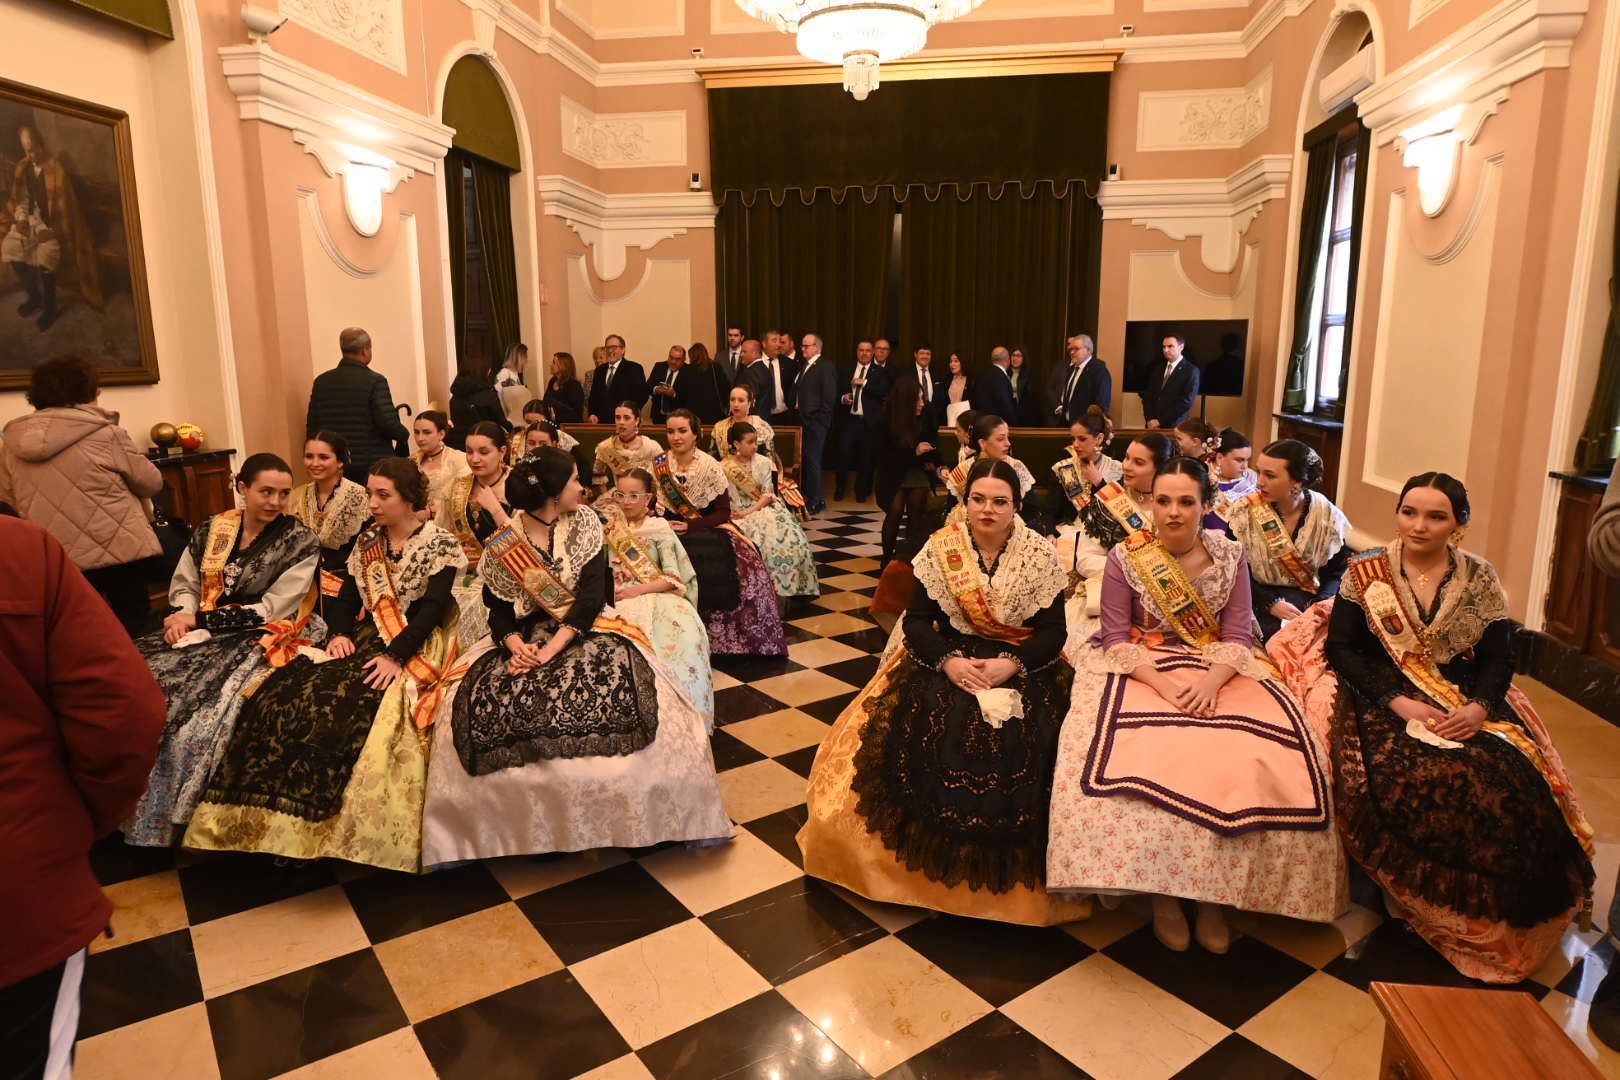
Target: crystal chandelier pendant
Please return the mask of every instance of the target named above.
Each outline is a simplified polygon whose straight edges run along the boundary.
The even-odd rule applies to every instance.
[[[734,0],[742,10],[769,23],[784,33],[795,33],[798,51],[810,60],[843,66],[845,88],[857,100],[863,100],[879,86],[879,65],[918,53],[926,46],[929,27],[968,14],[984,0]]]

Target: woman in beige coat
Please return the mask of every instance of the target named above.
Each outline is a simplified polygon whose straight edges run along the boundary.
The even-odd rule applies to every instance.
[[[160,471],[137,450],[129,434],[120,427],[118,413],[99,408],[97,376],[91,365],[75,357],[58,357],[33,368],[27,399],[35,411],[6,423],[0,448],[0,499],[52,533],[133,634],[149,613],[146,560],[162,551],[142,503],[163,488]]]

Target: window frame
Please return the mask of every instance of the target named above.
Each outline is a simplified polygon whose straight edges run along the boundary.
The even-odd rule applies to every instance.
[[[1305,400],[1297,415],[1338,422],[1344,419],[1351,367],[1354,320],[1359,281],[1367,176],[1370,160],[1370,130],[1355,116],[1352,105],[1349,116],[1339,115],[1312,132],[1305,145],[1310,146],[1331,139],[1335,142],[1333,177],[1326,210],[1328,218],[1322,234],[1322,244],[1315,256],[1316,268],[1310,349],[1305,358],[1302,376]],[[1341,330],[1338,376],[1332,397],[1324,400],[1322,389],[1324,344],[1330,330]],[[1345,250],[1347,270],[1343,312],[1329,312],[1330,272],[1335,249]],[[1341,198],[1346,170],[1345,161],[1353,155],[1355,160],[1349,173],[1352,186],[1348,203]]]

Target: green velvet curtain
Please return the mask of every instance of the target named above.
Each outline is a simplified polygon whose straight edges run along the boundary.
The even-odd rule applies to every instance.
[[[845,362],[861,338],[881,335],[888,298],[889,255],[896,201],[886,188],[869,201],[853,188],[836,199],[831,192],[819,192],[807,206],[795,191],[776,203],[763,191],[750,199],[737,192],[727,193],[716,221],[716,248],[718,263],[718,328],[736,325],[755,337],[769,328],[786,328],[798,336],[814,331],[823,338],[828,355]]]
[[[1597,470],[1609,467],[1620,454],[1620,215],[1617,215],[1614,238],[1613,271],[1609,283],[1610,310],[1602,349],[1598,381],[1576,451],[1576,467],[1583,470]]]
[[[507,348],[521,340],[516,279],[510,192],[512,172],[501,166],[471,155],[478,228],[488,287],[492,326],[496,339],[495,358],[503,357]]]
[[[443,167],[443,181],[446,193],[448,226],[447,235],[454,328],[455,356],[450,358],[453,364],[458,364],[465,347],[465,302],[466,234],[464,180],[464,169],[470,157],[463,151],[452,149],[446,155]]]
[[[167,0],[68,0],[74,5],[91,10],[120,22],[172,40],[174,36],[172,19]]]
[[[442,116],[443,122],[455,129],[453,145],[516,172],[522,169],[521,150],[516,128],[504,91],[493,71],[483,59],[475,56],[464,56],[454,64],[446,83]]]
[[[1294,328],[1284,391],[1283,406],[1285,411],[1301,411],[1306,405],[1305,364],[1317,332],[1315,313],[1317,273],[1325,246],[1328,207],[1334,171],[1336,140],[1330,135],[1309,145],[1303,194],[1294,298]]]
[[[1064,340],[1070,333],[1096,332],[1101,238],[1101,210],[1080,181],[1066,184],[953,185],[932,189],[911,187],[902,208],[900,323],[903,359],[919,344],[930,343],[941,369],[949,352],[959,352],[977,369],[983,369],[994,345],[1025,345],[1038,386],[1054,364],[1064,362]]]

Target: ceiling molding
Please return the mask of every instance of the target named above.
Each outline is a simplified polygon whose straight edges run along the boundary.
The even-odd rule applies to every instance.
[[[1224,179],[1169,179],[1130,181],[1106,181],[1101,184],[1098,199],[1104,220],[1127,220],[1136,225],[1157,230],[1178,241],[1200,236],[1202,261],[1211,272],[1226,274],[1236,269],[1242,249],[1241,240],[1267,201],[1284,198],[1293,164],[1292,154],[1263,155]]]
[[[591,249],[593,269],[604,282],[616,279],[625,272],[629,247],[647,250],[690,229],[713,229],[718,208],[709,192],[688,192],[607,194],[565,175],[550,174],[537,177],[536,184],[544,215],[561,218]]]
[[[967,78],[1113,71],[1121,55],[1116,51],[1053,51],[991,57],[918,56],[885,63],[882,68],[882,78],[885,83],[950,78]],[[842,83],[844,76],[841,68],[827,64],[800,61],[740,67],[734,66],[698,69],[696,73],[709,89],[756,86]]]

